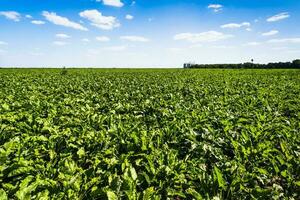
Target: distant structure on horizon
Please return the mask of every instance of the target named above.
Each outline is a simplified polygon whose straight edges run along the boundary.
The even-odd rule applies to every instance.
[[[193,65],[195,65],[195,63],[190,63],[192,62],[188,63],[184,63],[183,65],[183,68],[187,69],[188,68],[192,68]]]

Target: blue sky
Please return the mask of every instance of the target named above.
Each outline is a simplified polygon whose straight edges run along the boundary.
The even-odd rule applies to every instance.
[[[46,0],[0,0],[0,66],[19,67],[59,67],[63,66],[74,67],[181,67],[184,62],[209,63],[229,63],[246,62],[252,59],[261,63],[280,61],[289,61],[300,58],[300,0],[294,0],[201,0]]]

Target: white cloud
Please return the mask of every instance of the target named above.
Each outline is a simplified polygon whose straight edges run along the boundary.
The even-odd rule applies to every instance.
[[[148,42],[151,41],[147,38],[139,36],[121,36],[120,39],[134,42]]]
[[[262,36],[270,36],[275,35],[279,33],[280,32],[276,30],[272,30],[267,32],[262,33]]]
[[[45,24],[45,22],[40,20],[32,20],[31,22],[32,24],[41,25]]]
[[[274,22],[282,20],[290,17],[289,13],[287,12],[282,12],[284,13],[280,13],[271,17],[267,19],[267,22]]]
[[[213,9],[214,12],[218,12],[222,10],[223,6],[219,4],[212,4],[208,5],[209,10],[210,9]]]
[[[18,12],[12,11],[2,11],[1,13],[0,11],[0,16],[3,16],[10,20],[12,20],[16,22],[20,21],[21,16]]]
[[[250,28],[246,28],[246,31],[250,31],[249,32],[253,30]]]
[[[134,16],[128,14],[124,17],[128,20],[130,20],[134,19]]]
[[[207,7],[209,8],[218,9],[224,7],[222,5],[218,4],[211,4]]]
[[[112,46],[104,48],[104,50],[113,51],[123,51],[127,49],[127,47],[125,46]]]
[[[300,38],[284,38],[280,39],[274,39],[267,41],[270,43],[300,43]]]
[[[234,37],[232,36],[234,35],[225,34],[220,32],[214,31],[207,31],[209,32],[195,33],[182,33],[178,34],[173,37],[174,40],[185,40],[193,43],[202,42],[213,42],[230,38]]]
[[[0,45],[7,45],[9,44],[3,41],[0,41]]]
[[[106,30],[110,30],[114,28],[119,27],[120,25],[118,21],[115,17],[111,16],[103,16],[102,13],[94,9],[95,10],[86,10],[82,12],[79,13],[79,15],[83,18],[87,19],[91,22],[90,24],[98,28]]]
[[[24,16],[29,19],[30,19],[34,18],[32,16],[27,14],[27,15]]]
[[[81,41],[87,43],[91,41],[87,38],[83,38]]]
[[[244,45],[245,46],[258,46],[262,44],[258,42],[257,42],[249,42]]]
[[[124,5],[125,4],[120,1],[122,0],[96,0],[96,2],[103,2],[104,6],[105,5],[116,7],[123,7]]]
[[[56,13],[52,12],[43,11],[42,15],[49,21],[54,24],[57,25],[63,26],[75,29],[84,31],[88,31],[88,29],[84,27],[80,24],[69,20],[68,18],[59,16]]]
[[[222,25],[221,28],[238,28],[245,27],[249,27],[252,25],[248,22],[244,22],[239,24],[235,23],[231,23]]]
[[[61,33],[54,35],[58,38],[62,39],[66,39],[71,38],[69,35]]]
[[[67,44],[66,42],[60,41],[55,41],[54,40],[53,45],[58,46],[63,46]]]
[[[105,36],[100,36],[96,37],[96,40],[102,42],[106,42],[110,41],[110,38]]]

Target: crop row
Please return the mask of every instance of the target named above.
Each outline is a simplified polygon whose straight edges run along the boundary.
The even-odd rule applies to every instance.
[[[299,70],[96,70],[81,69],[67,70],[62,74],[60,70],[40,69],[0,69],[0,199],[178,199],[300,199],[300,76]]]

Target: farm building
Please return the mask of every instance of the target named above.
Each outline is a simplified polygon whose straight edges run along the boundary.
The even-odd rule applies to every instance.
[[[190,68],[195,64],[190,63],[184,63],[183,68],[188,69],[186,68]]]

